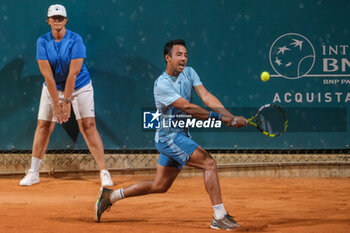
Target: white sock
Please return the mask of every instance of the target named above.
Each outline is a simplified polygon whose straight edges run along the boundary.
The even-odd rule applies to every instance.
[[[113,203],[124,198],[125,198],[122,187],[121,189],[116,190],[110,195],[110,199],[112,203]]]
[[[38,172],[40,167],[40,165],[42,161],[43,160],[35,157],[32,157],[31,166],[31,168],[29,168],[35,172]]]
[[[214,205],[213,207],[215,214],[216,219],[219,220],[223,219],[224,217],[227,213],[225,209],[223,204],[217,204],[219,205]]]

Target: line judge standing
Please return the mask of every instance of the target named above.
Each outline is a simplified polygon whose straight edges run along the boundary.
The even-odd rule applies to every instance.
[[[39,175],[39,168],[46,151],[49,141],[50,136],[55,126],[56,122],[61,124],[69,120],[71,113],[71,106],[72,106],[81,132],[90,151],[99,167],[102,186],[113,186],[113,182],[108,171],[106,168],[104,150],[102,141],[96,127],[94,109],[93,89],[89,73],[83,62],[86,57],[86,49],[82,39],[79,35],[65,28],[68,20],[66,10],[64,6],[56,4],[49,7],[46,22],[51,27],[51,31],[41,36],[37,41],[37,48],[36,57],[40,71],[45,80],[42,90],[37,124],[33,144],[31,166],[26,175],[20,182],[20,186],[29,186],[40,182]]]

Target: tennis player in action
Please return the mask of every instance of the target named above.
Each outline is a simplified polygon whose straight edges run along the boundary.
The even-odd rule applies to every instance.
[[[105,164],[105,158],[103,146],[101,139],[96,127],[94,109],[93,89],[89,73],[83,62],[86,55],[86,49],[82,39],[79,35],[65,28],[68,19],[65,7],[57,4],[49,7],[46,21],[52,30],[37,39],[37,52],[36,56],[40,71],[45,80],[42,90],[39,109],[37,125],[34,138],[32,153],[31,167],[27,172],[26,176],[19,182],[20,186],[29,186],[40,182],[39,175],[39,169],[48,145],[50,136],[55,126],[56,122],[61,123],[66,122],[70,118],[72,106],[81,132],[90,151],[99,167],[102,186],[113,186],[113,182],[108,171]]]
[[[161,126],[157,131],[155,137],[155,144],[160,154],[158,162],[156,175],[153,180],[145,180],[124,188],[113,190],[101,187],[95,207],[95,220],[100,221],[101,216],[112,204],[125,198],[138,196],[155,193],[164,193],[169,189],[178,175],[184,165],[198,168],[203,170],[205,187],[210,197],[214,212],[211,224],[211,228],[231,230],[240,226],[226,211],[223,204],[216,163],[212,156],[194,141],[189,136],[188,129],[184,128],[166,128]],[[206,120],[209,118],[220,120],[230,127],[242,127],[246,126],[246,119],[241,116],[235,116],[228,111],[215,96],[207,91],[194,69],[186,67],[187,59],[187,51],[185,41],[179,39],[167,42],[164,48],[164,57],[166,61],[166,71],[154,82],[154,96],[157,109],[164,117],[170,118],[176,115],[182,115],[186,114],[201,120]],[[195,104],[190,103],[192,96],[192,87],[206,106],[214,111],[208,111]]]

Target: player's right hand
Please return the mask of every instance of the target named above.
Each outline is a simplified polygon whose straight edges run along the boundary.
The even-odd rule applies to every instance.
[[[242,116],[232,116],[234,115],[229,116],[225,115],[222,115],[222,119],[221,120],[225,123],[227,127],[234,127],[238,128],[245,127],[247,124],[247,119]]]
[[[235,125],[233,124],[235,117],[232,115],[226,115],[222,114],[221,121],[224,122],[227,127],[232,127]]]
[[[245,127],[247,124],[247,119],[245,117],[241,116],[235,116],[233,122],[231,123],[234,127],[238,128]]]

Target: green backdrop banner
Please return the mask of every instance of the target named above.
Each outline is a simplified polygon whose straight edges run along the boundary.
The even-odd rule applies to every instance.
[[[51,30],[45,21],[48,5],[56,3],[65,4],[69,19],[67,28],[81,35],[87,48],[86,63],[94,84],[97,126],[106,149],[154,149],[154,131],[143,130],[143,108],[154,108],[153,85],[156,78],[164,71],[163,46],[169,40],[179,38],[186,40],[189,57],[188,65],[196,70],[206,88],[220,99],[224,105],[232,110],[234,114],[249,114],[262,105],[273,102],[285,108],[288,114],[289,128],[285,135],[274,139],[268,138],[251,128],[218,131],[194,130],[192,136],[203,147],[213,149],[245,148],[250,149],[340,149],[349,148],[350,140],[349,126],[350,82],[350,17],[350,0],[303,0],[299,1],[259,0],[180,0],[172,1],[149,0],[129,1],[125,0],[47,1],[2,0],[0,7],[0,150],[31,149],[43,80],[35,59],[37,37]],[[50,142],[49,149],[87,149],[74,120],[65,125],[57,125]],[[272,78],[265,83],[260,80],[261,71],[268,71]],[[195,97],[194,102],[203,106],[199,98]]]

